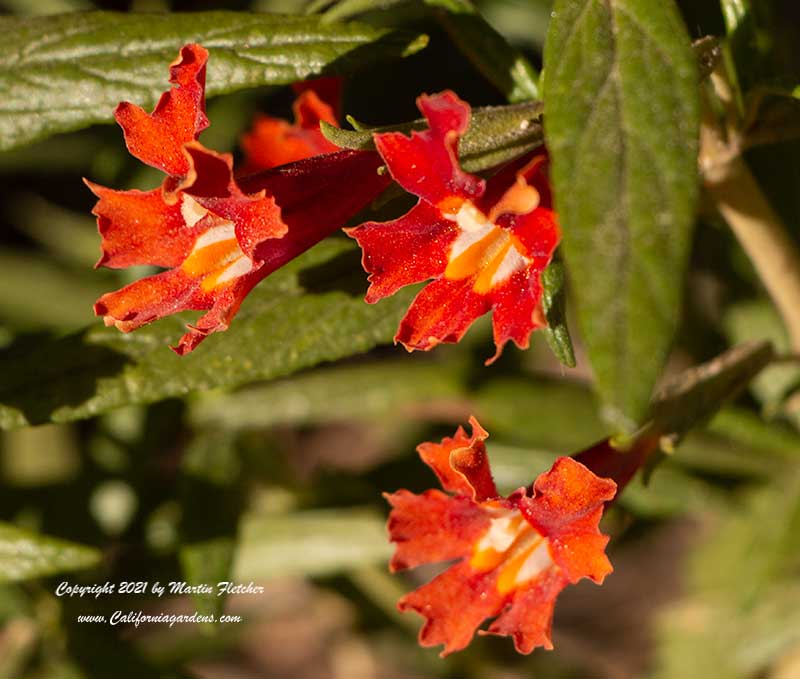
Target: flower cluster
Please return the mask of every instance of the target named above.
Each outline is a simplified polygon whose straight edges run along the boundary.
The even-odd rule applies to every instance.
[[[462,170],[457,160],[458,141],[469,126],[470,107],[450,91],[418,98],[418,107],[429,123],[429,129],[407,137],[399,133],[375,134],[375,144],[395,181],[420,200],[405,216],[387,223],[369,222],[348,231],[364,250],[363,262],[371,284],[365,301],[373,303],[410,284],[434,278],[417,296],[401,323],[395,339],[409,350],[429,350],[441,342],[458,342],[471,324],[480,316],[492,309],[496,353],[489,363],[499,356],[505,343],[512,339],[520,348],[528,348],[530,332],[546,323],[540,308],[542,290],[540,274],[546,268],[560,239],[546,174],[547,156],[542,150],[505,167],[487,182]]]
[[[120,103],[115,113],[131,154],[167,174],[160,188],[149,191],[119,191],[86,182],[99,199],[94,209],[102,239],[102,255],[97,266],[121,268],[137,265],[152,265],[169,269],[102,296],[95,305],[95,312],[125,333],[173,313],[190,309],[207,311],[185,334],[174,349],[179,355],[193,350],[208,334],[226,329],[247,294],[258,282],[294,257],[343,226],[347,220],[377,196],[390,181],[377,171],[382,163],[377,153],[345,151],[314,156],[315,149],[306,149],[311,158],[243,178],[234,178],[232,156],[206,149],[197,138],[208,125],[203,99],[208,52],[199,45],[185,45],[170,69],[172,89],[164,94],[151,114],[130,103]],[[262,150],[260,162],[272,165],[282,163],[282,157],[269,164],[269,150]]]
[[[459,340],[478,317],[491,311],[497,359],[508,340],[525,349],[532,331],[543,325],[541,272],[547,267],[560,238],[547,176],[548,157],[542,148],[502,168],[487,180],[467,173],[459,166],[458,142],[469,126],[471,108],[450,91],[419,98],[418,105],[430,128],[407,136],[396,132],[374,134],[376,151],[341,151],[321,135],[320,121],[337,124],[340,81],[327,78],[300,84],[293,123],[261,115],[243,140],[245,165],[234,174],[232,156],[207,149],[197,139],[209,123],[205,113],[204,88],[208,52],[198,45],[186,45],[169,69],[173,88],[164,94],[151,114],[130,103],[121,103],[115,113],[132,155],[166,174],[161,186],[151,191],[117,191],[86,182],[99,199],[94,209],[102,239],[101,266],[156,265],[167,270],[100,297],[94,310],[125,333],[171,313],[190,309],[207,311],[174,348],[179,355],[194,349],[207,335],[226,328],[249,291],[267,275],[341,227],[393,181],[420,199],[406,215],[389,222],[367,222],[346,231],[360,245],[370,284],[365,301],[373,303],[407,285],[429,280],[402,319],[395,340],[411,351]],[[562,457],[530,486],[500,497],[491,475],[484,444],[487,434],[473,417],[471,436],[460,427],[453,438],[419,446],[419,452],[449,494],[434,489],[417,496],[403,489],[386,496],[392,507],[387,529],[397,548],[390,566],[394,571],[432,562],[458,560],[429,583],[400,599],[400,609],[418,611],[426,620],[419,637],[422,645],[444,645],[443,655],[466,647],[485,618],[495,618],[483,633],[512,636],[519,652],[552,646],[550,631],[556,597],[566,586],[586,577],[599,584],[612,569],[604,550],[609,539],[597,528],[604,509],[650,452],[619,462],[607,441],[574,458]]]
[[[512,636],[518,652],[528,653],[538,646],[552,648],[550,632],[556,596],[568,585],[586,577],[599,584],[613,570],[603,550],[609,539],[597,529],[605,504],[614,498],[617,486],[613,480],[599,477],[573,458],[561,457],[528,488],[520,488],[506,497],[499,496],[491,475],[484,442],[488,435],[473,417],[471,437],[460,427],[453,438],[445,438],[439,444],[425,443],[417,447],[421,458],[434,470],[447,494],[431,489],[418,496],[404,489],[386,496],[393,508],[388,521],[388,531],[397,548],[390,565],[393,571],[441,561],[460,560],[433,580],[399,600],[400,610],[415,610],[427,619],[418,637],[422,646],[444,645],[443,655],[465,648],[484,619],[498,616],[483,633]]]
[[[243,169],[234,175],[232,156],[207,149],[197,139],[209,123],[203,105],[207,50],[190,43],[170,67],[172,89],[164,94],[151,114],[126,101],[114,112],[131,154],[167,174],[160,188],[149,191],[118,191],[86,182],[99,199],[94,211],[103,240],[99,265],[116,268],[144,264],[169,269],[99,298],[94,310],[124,333],[175,312],[191,309],[207,311],[174,348],[180,355],[192,350],[210,333],[226,329],[248,292],[269,273],[342,226],[393,180],[420,200],[405,216],[387,223],[368,222],[347,231],[364,250],[363,262],[371,284],[365,301],[373,303],[408,284],[434,278],[413,301],[394,339],[409,348],[427,350],[441,342],[457,342],[476,318],[492,310],[497,358],[509,339],[525,349],[532,331],[545,323],[540,307],[542,273],[560,240],[546,175],[547,157],[541,150],[502,169],[487,181],[462,171],[457,158],[457,142],[469,125],[470,107],[451,92],[420,97],[418,104],[431,129],[407,137],[398,133],[375,134],[377,152],[340,151],[321,135],[320,121],[337,124],[340,81],[328,78],[300,84],[293,123],[261,115],[243,141],[246,157]],[[384,162],[390,174],[376,172]]]

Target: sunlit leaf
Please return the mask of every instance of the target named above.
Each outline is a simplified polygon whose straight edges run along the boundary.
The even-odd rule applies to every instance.
[[[571,276],[582,330],[607,418],[621,429],[631,429],[644,413],[676,329],[697,193],[698,79],[696,58],[675,5],[659,0],[560,0],[555,3],[545,51],[546,136],[553,163],[552,172],[568,270]]]
[[[391,413],[406,414],[444,407],[464,399],[463,385],[452,365],[405,358],[402,360],[331,367],[267,384],[249,388],[230,394],[211,396],[195,401],[191,407],[191,420],[199,425],[236,430],[267,427],[277,425],[298,425],[317,424],[346,420],[369,420]]]
[[[0,522],[0,583],[24,580],[70,571],[86,569],[95,566],[100,560],[100,552],[93,548],[21,529],[11,524]]]
[[[99,122],[110,122],[115,104],[126,99],[142,106],[152,106],[165,88],[164,70],[185,42],[200,42],[211,51],[207,80],[209,96],[262,85],[282,85],[326,73],[343,73],[374,59],[405,56],[425,47],[426,37],[354,24],[322,24],[318,18],[236,12],[203,12],[160,14],[128,14],[109,12],[83,12],[54,16],[30,18],[0,17],[0,32],[4,37],[0,50],[0,150],[6,150],[60,132],[77,129]]]
[[[477,108],[473,109],[470,126],[459,142],[459,158],[464,169],[471,173],[486,170],[521,156],[543,143],[541,121],[542,105],[538,102],[506,106]],[[332,142],[340,147],[361,150],[374,150],[373,134],[389,131],[401,131],[405,133],[427,128],[427,122],[422,118],[409,123],[363,130],[347,130],[334,127],[323,122],[321,126],[324,135]]]
[[[0,371],[4,377],[0,393],[0,429],[51,421],[60,422],[87,418],[127,404],[146,403],[216,387],[228,387],[287,375],[315,364],[365,352],[380,343],[390,342],[401,316],[417,288],[411,288],[373,306],[363,303],[365,282],[354,243],[342,240],[324,242],[270,277],[251,293],[228,331],[211,337],[187,357],[178,357],[167,348],[181,335],[187,315],[168,318],[124,336],[114,328],[103,328],[97,324],[84,332],[53,340],[20,340],[0,354]]]
[[[240,527],[240,538],[234,566],[234,579],[241,582],[253,579],[266,579],[289,575],[324,575],[375,563],[385,563],[392,551],[386,536],[383,518],[376,513],[364,510],[311,510],[295,514],[262,516],[252,515],[245,517]]]

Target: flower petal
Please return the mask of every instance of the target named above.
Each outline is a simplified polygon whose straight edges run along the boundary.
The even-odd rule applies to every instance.
[[[129,332],[164,316],[186,310],[203,308],[203,296],[200,290],[201,279],[190,276],[179,267],[139,280],[116,291],[104,294],[95,304],[95,313],[99,316],[103,316],[106,325],[113,325],[123,332]]]
[[[393,572],[427,563],[435,563],[470,555],[475,542],[489,527],[489,518],[477,504],[464,496],[449,496],[437,490],[429,490],[421,495],[415,495],[406,490],[401,490],[395,493],[383,495],[393,507],[387,525],[391,541],[397,544],[395,553],[390,563],[390,568]]]
[[[239,247],[251,260],[256,260],[255,250],[263,241],[282,237],[289,229],[281,217],[281,211],[272,195],[268,195],[265,189],[250,195],[243,193],[233,177],[233,160],[231,154],[220,154],[205,148],[196,141],[185,145],[185,150],[190,159],[190,173],[182,188],[183,192],[190,195],[204,208],[215,215],[233,223]]]
[[[295,121],[292,125],[285,120],[264,115],[257,116],[253,124],[252,131],[242,137],[241,144],[246,157],[242,173],[249,173],[282,165],[317,155],[335,152],[341,150],[325,138],[320,129],[320,122],[324,121],[337,126],[337,122],[333,108],[322,100],[313,89],[307,89],[300,94],[294,103]]]
[[[394,340],[404,345],[407,350],[429,350],[441,343],[453,343],[458,342],[473,322],[490,309],[489,299],[484,295],[477,294],[473,289],[473,279],[466,279],[455,281],[443,278],[428,284],[415,298],[401,322]]]
[[[213,333],[226,330],[250,290],[268,274],[263,269],[256,269],[251,273],[239,278],[229,286],[217,291],[208,312],[199,318],[197,322],[187,326],[188,332],[183,335],[177,345],[170,348],[181,356],[192,351],[209,335]]]
[[[533,486],[534,496],[520,498],[518,506],[523,515],[539,533],[549,538],[552,558],[564,572],[571,583],[583,577],[588,577],[599,584],[612,569],[603,551],[609,538],[601,534],[598,527],[605,503],[613,499],[616,493],[616,484],[610,479],[598,477],[583,465],[569,457],[562,457],[557,460],[549,471],[539,476]]]
[[[120,103],[115,112],[115,118],[123,129],[127,146],[131,154],[147,164],[159,169],[172,176],[184,176],[189,170],[188,160],[183,152],[184,144],[196,140],[200,132],[209,125],[205,112],[204,89],[208,53],[201,45],[189,44],[181,49],[179,57],[170,67],[170,82],[177,85],[162,95],[152,114],[148,114],[138,106],[127,102]]]
[[[95,303],[95,313],[104,317],[105,325],[114,325],[123,332],[129,332],[160,318],[186,310],[210,310],[193,325],[188,326],[189,330],[174,349],[180,356],[189,352],[211,333],[225,330],[249,291],[264,277],[263,272],[257,270],[211,290],[203,289],[203,278],[188,275],[183,268],[176,268],[135,282],[119,290],[104,295]]]
[[[111,268],[122,268],[138,265],[150,265],[166,267],[178,266],[189,253],[198,235],[194,229],[187,227],[181,203],[166,204],[161,188],[145,192],[135,190],[127,191],[117,191],[84,180],[87,186],[99,199],[92,211],[97,217],[98,228],[102,238],[102,255],[96,266],[105,266]]]
[[[471,436],[467,436],[463,428],[459,427],[453,438],[446,437],[438,444],[428,442],[420,444],[417,448],[421,458],[436,474],[444,489],[470,498],[478,502],[497,496],[497,491],[490,471],[484,441],[489,435],[472,416],[470,422],[473,431]]]
[[[204,170],[217,179],[199,182],[183,191],[171,193],[179,200],[172,206],[165,204],[164,210],[179,210],[193,233],[187,254],[175,252],[167,264],[179,268],[141,280],[122,289],[102,296],[95,306],[95,313],[103,316],[106,323],[127,332],[164,316],[188,309],[209,311],[189,329],[175,349],[180,355],[189,352],[211,333],[226,329],[244,298],[259,281],[342,226],[352,215],[377,196],[389,184],[388,176],[376,173],[382,162],[375,152],[346,151],[310,159],[243,179],[246,191],[258,191],[255,197],[244,193],[233,184],[224,185],[220,178],[231,178],[227,159],[197,146],[194,155],[199,178]],[[136,212],[124,213],[125,208],[137,208],[149,201],[163,200],[161,190],[149,193],[142,199],[134,192],[117,192],[97,187],[98,196],[116,201],[122,193],[122,202],[114,204],[120,230],[119,251],[114,250],[115,262],[121,258],[136,259],[136,253],[125,252],[123,235],[130,243],[137,242],[136,230],[140,223]],[[272,224],[279,224],[288,230],[282,238],[264,238]],[[154,216],[151,225],[153,242],[159,238],[158,225]],[[206,194],[228,194],[220,196],[191,196],[196,185]],[[165,250],[173,234],[168,231],[163,234]],[[249,257],[241,247],[243,243],[252,245]],[[151,245],[145,233],[143,248]],[[128,193],[136,197],[125,203]]]
[[[457,148],[459,139],[469,125],[470,107],[450,90],[430,96],[424,95],[418,98],[417,106],[429,122],[429,129],[422,132],[412,132],[410,137],[394,132],[374,135],[376,147],[384,159],[393,178],[406,190],[422,198],[429,203],[453,212],[457,210],[462,199],[475,199],[482,195],[485,189],[485,181],[462,170],[457,159]]]
[[[301,81],[292,84],[292,89],[298,96],[307,91],[313,91],[319,99],[330,111],[330,118],[321,118],[335,125],[340,118],[342,97],[343,81],[341,77],[337,76],[324,76],[320,77]],[[303,119],[298,117],[297,122],[304,123]]]
[[[482,573],[476,572],[465,562],[461,562],[442,573],[427,584],[401,598],[397,605],[401,611],[414,610],[427,619],[419,634],[419,644],[426,647],[444,644],[441,656],[463,649],[470,643],[478,626],[487,618],[497,614],[505,601],[505,596],[499,593],[496,586],[496,573],[492,571]]]
[[[538,311],[542,290],[538,272],[531,272],[531,266],[515,273],[506,281],[495,288],[491,293],[493,334],[496,351],[495,355],[486,361],[487,365],[492,364],[501,354],[504,346],[510,339],[521,349],[528,349],[530,334],[537,328],[546,325],[546,321]]]
[[[363,251],[362,266],[369,274],[370,287],[365,298],[368,303],[373,303],[394,293],[404,286],[440,276],[447,268],[449,248],[457,235],[457,229],[453,222],[443,219],[440,210],[421,200],[414,208],[401,218],[386,223],[368,222],[345,232],[357,241]]]
[[[541,646],[549,650],[553,648],[551,637],[552,622],[556,598],[567,583],[566,579],[553,568],[544,572],[527,586],[516,591],[510,604],[497,619],[493,621],[488,630],[478,633],[513,637],[516,650],[524,655]]]

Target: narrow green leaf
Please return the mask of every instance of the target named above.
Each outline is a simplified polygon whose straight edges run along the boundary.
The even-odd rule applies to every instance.
[[[468,0],[425,0],[426,4],[437,8],[437,17],[455,44],[482,74],[501,91],[507,100],[512,103],[541,99],[538,82],[538,75],[532,65],[522,53],[507,42],[505,38],[488,23]]]
[[[310,14],[324,10],[323,18],[327,22],[331,22],[342,21],[372,11],[385,11],[397,5],[409,4],[409,0],[381,0],[378,4],[373,0],[325,0],[322,2],[312,2],[310,6],[306,9],[306,13]]]
[[[57,16],[30,18],[0,17],[0,32],[4,37],[0,50],[0,150],[6,150],[57,133],[111,120],[114,106],[125,99],[146,107],[154,104],[166,85],[166,67],[174,60],[179,48],[187,42],[201,42],[211,53],[207,82],[209,95],[266,85],[281,85],[327,73],[345,73],[374,59],[406,56],[426,46],[427,37],[355,24],[323,24],[319,18],[235,12],[209,12],[152,14],[85,12]]]
[[[383,517],[369,510],[338,509],[334,510],[311,510],[294,514],[245,517],[240,528],[240,538],[234,568],[234,580],[238,582],[292,575],[325,575],[372,564],[385,563],[392,551],[386,535]]]
[[[488,80],[500,90],[509,102],[516,103],[540,98],[537,72],[524,54],[514,47],[490,24],[483,17],[469,0],[424,0],[425,4],[433,9],[437,18],[456,46]],[[324,11],[323,20],[327,22],[339,21],[377,10],[385,12],[394,6],[410,4],[408,0],[383,0],[376,6],[375,0],[340,0]],[[322,10],[325,4],[313,3],[306,13]]]
[[[664,385],[658,392],[652,406],[652,416],[659,434],[672,436],[676,441],[691,429],[709,418],[719,410],[723,403],[735,397],[774,359],[774,347],[768,342],[750,342],[732,348],[709,361],[685,371]]]
[[[97,549],[24,530],[6,522],[0,522],[0,583],[26,580],[50,575],[66,571],[80,570],[95,566],[100,560],[100,553]]]
[[[48,201],[34,194],[20,194],[7,208],[14,226],[39,243],[60,261],[87,270],[94,265],[100,255],[96,222],[90,214],[69,210]],[[26,287],[22,280],[17,280],[17,290]]]
[[[373,420],[384,415],[463,400],[465,396],[460,377],[452,365],[435,363],[430,361],[407,358],[403,360],[331,367],[224,395],[213,395],[191,403],[190,418],[197,425],[234,430],[260,428],[278,425],[305,425],[347,420]]]
[[[475,108],[472,112],[470,127],[460,141],[459,156],[462,167],[469,172],[480,172],[514,159],[541,145],[543,141],[541,122],[542,105],[538,101],[507,106]],[[323,134],[333,143],[343,148],[362,150],[375,150],[373,134],[391,131],[409,132],[428,128],[424,118],[400,125],[360,130],[346,130],[334,127],[323,122],[321,126]]]
[[[546,341],[557,358],[565,367],[573,368],[577,365],[566,319],[566,277],[563,264],[558,258],[552,261],[542,276],[543,293],[542,298],[542,308],[548,324],[543,330]]]
[[[591,392],[585,387],[569,382],[554,382],[525,379],[500,378],[492,380],[477,392],[474,398],[477,417],[492,435],[507,442],[523,446],[532,446],[564,455],[580,450],[608,436],[608,429],[599,419]]]
[[[572,279],[582,329],[607,418],[618,427],[629,431],[644,414],[676,328],[697,195],[698,79],[696,59],[674,4],[660,0],[558,0],[555,4],[545,52],[546,135],[553,162],[553,180],[561,225],[565,258]]]
[[[723,330],[731,343],[762,341],[766,340],[772,343],[778,352],[791,352],[791,344],[785,327],[775,307],[768,300],[754,300],[733,305],[726,310],[723,319]],[[785,400],[800,383],[800,366],[792,363],[777,363],[768,367],[752,381],[750,388],[753,394],[762,405],[767,414],[774,415],[781,411]],[[800,422],[797,417],[793,417],[794,422]]]
[[[401,317],[417,289],[411,287],[373,306],[363,303],[365,281],[355,244],[342,240],[325,241],[271,276],[250,294],[228,331],[211,337],[189,356],[177,357],[166,347],[182,334],[187,315],[173,316],[127,335],[96,325],[81,333],[54,340],[30,341],[21,340],[0,354],[0,371],[4,378],[0,393],[0,428],[11,428],[50,421],[61,422],[87,418],[127,404],[151,402],[217,387],[230,387],[263,379],[284,376],[319,363],[365,352],[378,344],[390,342]]]
[[[18,327],[30,330],[44,328],[62,328],[73,330],[84,325],[92,320],[91,306],[103,291],[111,276],[93,276],[90,269],[76,271],[56,265],[52,261],[23,252],[0,248],[0,315],[7,321],[11,321]]]

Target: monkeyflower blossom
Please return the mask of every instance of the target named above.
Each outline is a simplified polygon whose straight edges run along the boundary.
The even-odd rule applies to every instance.
[[[428,350],[442,342],[457,342],[476,319],[491,310],[496,353],[489,363],[496,359],[509,339],[522,348],[528,348],[530,332],[546,323],[540,305],[542,290],[540,274],[547,266],[559,241],[559,231],[552,207],[545,152],[541,150],[510,164],[486,181],[461,170],[457,152],[459,139],[468,128],[471,108],[451,91],[418,98],[417,105],[427,120],[430,129],[407,136],[396,132],[374,134],[375,144],[395,181],[420,200],[406,215],[388,223],[369,222],[347,231],[363,249],[363,263],[371,284],[365,300],[371,304],[410,284],[433,279],[414,299],[394,338],[409,350]]]
[[[211,333],[226,329],[249,291],[266,276],[343,225],[387,186],[390,180],[376,171],[383,164],[377,153],[345,151],[312,158],[235,180],[231,156],[206,149],[197,138],[209,124],[205,112],[205,78],[208,53],[201,45],[191,44],[182,47],[178,58],[170,67],[170,82],[175,86],[163,95],[151,114],[128,102],[118,105],[114,115],[124,132],[127,147],[135,157],[167,174],[161,186],[151,191],[117,191],[85,181],[99,200],[93,209],[102,239],[102,255],[97,266],[121,268],[137,265],[152,265],[167,269],[99,298],[94,312],[125,333],[157,319],[185,310],[206,311],[173,348],[180,355],[190,352]]]
[[[491,475],[484,442],[488,435],[473,417],[471,437],[460,427],[454,437],[420,445],[418,451],[424,462],[434,470],[445,492],[430,489],[418,496],[404,489],[385,496],[393,508],[388,519],[388,531],[397,548],[389,566],[394,571],[442,561],[459,560],[429,583],[404,596],[397,604],[401,610],[414,610],[426,619],[419,636],[421,646],[444,645],[442,656],[465,648],[484,619],[495,618],[482,634],[512,636],[517,651],[528,654],[536,647],[552,648],[551,629],[555,599],[566,586],[587,577],[599,585],[613,569],[604,551],[609,538],[598,531],[604,505],[615,497],[618,485],[611,479],[600,477],[571,457],[561,457],[529,487],[522,487],[505,497],[500,497]]]
[[[241,172],[245,174],[267,169],[318,155],[340,151],[338,147],[326,139],[321,132],[320,123],[325,122],[338,127],[339,107],[341,96],[341,82],[339,78],[325,77],[295,84],[293,88],[298,94],[293,105],[294,123],[264,114],[258,114],[253,122],[252,129],[242,137],[241,145],[245,153],[244,165]]]

